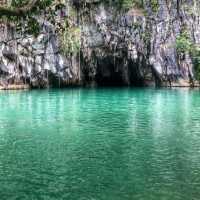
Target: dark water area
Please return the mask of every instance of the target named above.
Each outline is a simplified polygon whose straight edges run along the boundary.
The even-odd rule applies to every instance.
[[[199,90],[177,89],[172,90],[164,89],[150,89],[118,88],[82,89],[54,90],[16,91],[6,91],[0,92],[0,200],[52,200],[57,199],[78,200],[200,200],[200,94]]]

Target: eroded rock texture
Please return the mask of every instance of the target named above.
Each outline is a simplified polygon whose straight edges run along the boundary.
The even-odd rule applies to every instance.
[[[34,18],[39,22],[40,30],[39,35],[35,36],[23,32],[23,27],[20,31],[15,29],[15,25],[6,25],[2,23],[0,42],[0,85],[5,86],[9,84],[28,84],[34,87],[61,87],[71,85],[104,85],[163,86],[192,86],[196,84],[193,60],[189,52],[178,52],[176,46],[176,41],[183,29],[187,31],[191,41],[196,45],[200,45],[199,3],[194,0],[181,1],[173,0],[169,1],[165,0],[159,0],[157,11],[153,10],[149,0],[147,0],[143,9],[134,7],[125,12],[120,11],[113,3],[105,3],[99,0],[91,1],[78,1],[63,2],[61,10],[56,10],[52,9],[54,13],[53,19],[48,16],[48,13],[42,13]],[[80,29],[80,46],[79,50],[75,52],[63,53],[61,46],[62,42],[57,31],[69,18],[74,27]],[[72,18],[71,8],[73,8],[74,13]]]

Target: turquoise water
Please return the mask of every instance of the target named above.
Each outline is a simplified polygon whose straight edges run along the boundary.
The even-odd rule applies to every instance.
[[[175,90],[137,89],[69,89],[65,90],[21,91],[0,92],[0,200],[47,200],[51,199],[78,200],[200,200],[200,91],[179,89]]]

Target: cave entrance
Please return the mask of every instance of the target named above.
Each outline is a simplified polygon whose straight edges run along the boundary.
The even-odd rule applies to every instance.
[[[123,58],[114,60],[116,61],[113,64],[113,58],[107,58],[105,61],[105,59],[98,63],[97,69],[96,80],[97,84],[101,86],[128,86],[141,87],[145,86],[145,81],[144,74],[142,70],[146,66],[145,63],[141,65],[137,63],[139,63],[140,62],[127,61],[129,62],[124,62]]]
[[[102,59],[98,59],[97,66],[97,71],[95,79],[96,79],[97,85],[102,86],[122,86],[127,85],[127,84],[124,78],[123,62],[122,61],[124,60],[117,58],[113,58],[113,56],[109,56],[107,57]]]
[[[128,70],[129,82],[131,86],[140,87],[146,86],[145,85],[144,76],[142,74],[141,70],[142,66],[139,65],[138,62],[129,61],[128,64]]]

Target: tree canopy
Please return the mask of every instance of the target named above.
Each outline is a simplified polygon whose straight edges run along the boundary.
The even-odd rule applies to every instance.
[[[11,5],[12,6],[8,6],[6,5],[0,6],[0,16],[6,15],[19,16],[24,15],[28,12],[32,10],[39,1],[40,0],[29,0],[26,4],[21,6],[22,7],[15,7]]]

